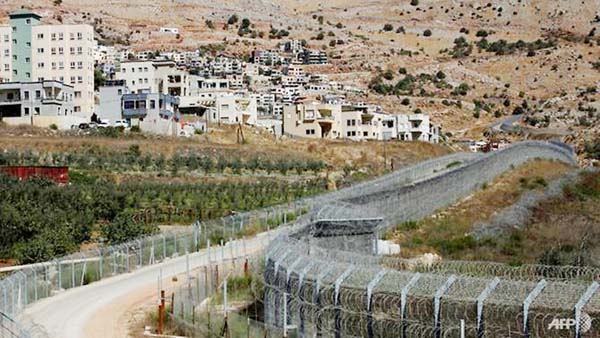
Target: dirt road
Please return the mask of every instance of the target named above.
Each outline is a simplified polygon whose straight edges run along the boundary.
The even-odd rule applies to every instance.
[[[171,277],[186,272],[186,256],[181,256],[156,265],[143,268],[128,274],[122,275],[78,288],[69,290],[34,304],[25,310],[25,315],[41,326],[45,328],[50,338],[127,338],[131,313],[153,299],[157,297],[159,276],[162,269],[163,283],[163,288],[173,287]],[[269,233],[263,233],[244,241],[235,241],[227,245],[224,250],[212,249],[210,260],[214,262],[244,255],[244,250],[248,254],[256,253],[265,247],[269,239],[276,235],[276,230]],[[209,258],[207,250],[203,250],[189,255],[189,264],[191,269],[208,264]]]

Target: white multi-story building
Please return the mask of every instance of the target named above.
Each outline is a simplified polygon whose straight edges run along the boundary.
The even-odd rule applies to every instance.
[[[0,26],[0,82],[9,82],[12,77],[12,51],[11,26]]]
[[[431,124],[428,116],[423,114],[405,115],[390,115],[371,109],[367,106],[313,103],[311,104],[287,105],[283,107],[283,125],[284,133],[293,136],[312,138],[345,138],[353,140],[383,140],[396,139],[410,141],[421,141],[435,143],[439,142],[439,127]]]
[[[116,74],[116,79],[125,81],[125,85],[130,89],[132,93],[139,93],[146,92],[151,93],[168,94],[174,96],[184,96],[188,95],[188,73],[177,68],[175,62],[169,60],[165,61],[133,61],[121,62],[120,69]]]
[[[41,25],[40,16],[27,10],[17,10],[9,15],[10,19],[10,24],[8,28],[4,27],[0,28],[0,76],[4,81],[25,82],[59,81],[73,87],[74,93],[74,115],[86,117],[92,114],[94,107],[94,36],[93,27],[88,25]],[[6,43],[7,37],[10,42],[10,46]]]

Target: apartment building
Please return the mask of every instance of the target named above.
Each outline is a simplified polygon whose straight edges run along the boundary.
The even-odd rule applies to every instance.
[[[299,58],[304,64],[313,65],[327,64],[328,62],[328,58],[326,52],[322,51],[311,50],[305,49],[304,51],[299,54]]]
[[[74,111],[74,92],[73,87],[57,81],[46,80],[39,82],[10,82],[0,83],[0,117],[5,118],[21,118],[39,116],[71,116]]]
[[[435,143],[439,143],[440,133],[440,127],[431,123],[429,115],[421,114],[411,114],[409,115],[397,115],[398,125],[398,139],[410,141],[421,141]]]
[[[144,92],[153,93],[166,94],[174,96],[183,96],[188,95],[188,73],[178,68],[175,62],[168,60],[160,60],[156,61],[131,61],[121,62],[120,69],[116,74],[116,80],[125,80],[125,85],[130,89],[132,93],[140,93]]]
[[[30,82],[58,81],[72,86],[74,91],[73,114],[77,116],[89,117],[94,110],[94,51],[94,34],[92,26],[86,25],[41,25],[41,17],[33,12],[21,9],[9,14],[10,26],[0,28],[0,77],[5,81],[29,83]],[[10,46],[6,43],[7,37],[10,42]]]
[[[254,50],[252,53],[252,57],[253,63],[257,64],[266,65],[275,65],[281,62],[281,58],[279,52],[275,50]]]
[[[0,26],[0,82],[7,82],[11,81],[12,75],[12,51],[11,26]]]
[[[174,136],[178,135],[180,117],[178,108],[179,104],[179,99],[171,95],[155,93],[132,93],[122,95],[122,114],[123,118],[129,121],[132,126],[138,126],[144,131],[158,134]]]
[[[385,140],[396,139],[410,141],[421,141],[435,143],[439,142],[439,127],[432,125],[429,120],[429,116],[423,114],[403,115],[391,115],[376,111],[367,106],[316,103],[308,104],[289,105],[283,106],[283,129],[284,133],[291,136],[311,138],[327,138],[331,139],[344,138],[357,141],[362,140]]]
[[[103,120],[108,120],[112,123],[123,118],[122,113],[122,100],[123,96],[130,93],[129,88],[125,85],[123,80],[110,80],[105,82],[103,86],[99,87],[99,103],[95,111],[98,117]]]

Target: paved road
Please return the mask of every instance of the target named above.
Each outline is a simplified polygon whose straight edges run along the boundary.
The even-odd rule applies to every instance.
[[[142,268],[131,273],[110,278],[78,288],[68,290],[53,297],[47,298],[28,307],[25,311],[25,315],[38,324],[45,328],[50,338],[122,338],[127,337],[127,324],[124,320],[128,312],[143,303],[156,299],[158,288],[157,284],[161,269],[163,277],[163,288],[169,287],[171,276],[186,273],[186,257],[182,256],[159,264]],[[244,246],[247,254],[255,253],[263,249],[268,243],[269,238],[273,238],[278,230],[274,230],[269,233],[263,233],[244,241],[235,241],[225,246],[225,250],[211,249],[211,261],[217,261],[234,257],[242,257],[244,253]],[[208,264],[208,254],[206,249],[189,255],[189,263],[191,269]]]

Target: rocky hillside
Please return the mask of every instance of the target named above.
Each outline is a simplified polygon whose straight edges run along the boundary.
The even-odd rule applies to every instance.
[[[223,50],[233,55],[246,56],[252,49],[273,47],[289,38],[305,39],[310,47],[325,49],[331,55],[332,66],[320,69],[336,80],[371,87],[370,95],[353,99],[380,104],[392,112],[421,110],[433,115],[447,133],[455,137],[481,138],[489,126],[515,113],[523,114],[522,126],[534,130],[513,137],[562,137],[582,151],[584,144],[597,138],[599,122],[597,85],[600,78],[600,31],[600,11],[597,1],[537,0],[482,1],[434,0],[334,0],[325,2],[293,0],[274,1],[260,0],[207,1],[203,0],[113,0],[103,1],[81,0],[30,0],[27,6],[39,12],[50,22],[85,22],[95,25],[100,40],[107,44],[130,45],[135,49],[194,49],[212,44],[211,50]],[[1,11],[9,12],[22,5],[14,1],[0,0]],[[177,36],[157,33],[160,26],[178,27],[181,33]],[[251,24],[248,30],[240,32],[239,27],[242,18],[250,19]],[[226,23],[234,13],[240,18],[235,24]]]

